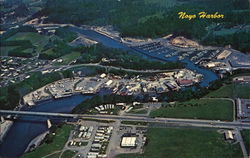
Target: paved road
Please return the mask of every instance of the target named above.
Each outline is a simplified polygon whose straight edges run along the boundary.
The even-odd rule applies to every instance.
[[[120,67],[110,66],[101,65],[98,63],[89,63],[87,64],[68,65],[62,65],[58,66],[52,65],[47,65],[44,67],[35,69],[30,72],[41,71],[51,69],[58,69],[60,68],[62,70],[67,70],[75,67],[86,66],[91,66],[103,68],[108,69],[120,70],[128,72],[143,73],[158,73],[167,72],[172,71],[170,72],[181,70],[179,69],[173,69],[157,70],[141,70],[129,69]]]
[[[236,131],[235,135],[237,140],[239,143],[241,147],[244,158],[249,158],[247,152],[243,139],[240,132],[238,128],[236,128],[236,130],[234,131]]]
[[[169,69],[163,70],[140,70],[130,69],[118,67],[113,66],[109,66],[101,65],[98,63],[90,63],[86,64],[80,64],[67,66],[68,70],[70,68],[82,66],[93,66],[109,69],[121,70],[129,72],[145,73],[156,73],[170,71],[177,71],[181,69],[175,69],[167,70]]]
[[[158,123],[174,125],[185,126],[201,127],[220,128],[228,128],[232,129],[236,128],[243,129],[250,129],[250,123],[233,121],[233,122],[220,121],[212,120],[207,120],[189,119],[169,118],[151,118],[143,116],[127,116],[107,115],[96,115],[76,114],[71,114],[53,113],[39,112],[21,111],[1,110],[0,111],[0,115],[17,115],[40,116],[60,117],[67,118],[89,119],[91,119],[110,120],[131,121],[136,121],[152,123]]]
[[[220,128],[235,128],[250,129],[250,123],[244,123],[233,121],[235,122],[230,122],[211,120],[205,120],[187,119],[168,118],[153,118],[134,116],[125,116],[107,115],[82,115],[81,118],[88,118],[103,119],[107,119],[125,121],[139,121],[153,123],[154,123],[173,124],[187,126],[203,127]]]

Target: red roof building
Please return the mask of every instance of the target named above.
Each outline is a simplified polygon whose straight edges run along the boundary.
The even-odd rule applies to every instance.
[[[188,86],[193,85],[193,81],[192,80],[182,79],[184,80],[179,80],[177,81],[180,86]]]

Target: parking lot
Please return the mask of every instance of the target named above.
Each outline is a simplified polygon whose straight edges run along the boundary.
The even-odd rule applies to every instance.
[[[237,115],[238,119],[239,119],[244,122],[250,122],[250,99],[242,99],[238,98],[237,101],[237,113],[238,111]]]
[[[116,156],[114,155],[125,153],[142,153],[143,151],[143,147],[146,141],[145,132],[146,134],[147,128],[145,127],[139,127],[132,125],[120,125],[114,132],[110,146],[109,157],[112,158]],[[122,146],[122,141],[123,137],[128,137],[126,138],[132,137],[130,138],[135,138],[135,145],[130,144],[129,146],[125,147]]]
[[[142,52],[143,52],[148,55],[152,56],[156,56],[160,57],[169,58],[175,56],[179,55],[178,54],[178,51],[177,51],[166,46],[161,43],[162,42],[154,41],[156,42],[145,43],[147,44],[142,44],[137,46],[133,46],[133,48]]]
[[[145,135],[147,131],[147,127],[142,126],[128,125],[122,125],[119,121],[112,123],[105,123],[82,120],[79,120],[74,126],[76,127],[72,130],[63,150],[65,151],[68,150],[75,151],[73,152],[77,153],[76,157],[81,158],[111,158],[118,154],[125,153],[142,153],[144,144],[146,143],[146,139]],[[122,142],[125,137],[129,139],[130,137],[134,139],[134,143],[133,146],[122,146]]]

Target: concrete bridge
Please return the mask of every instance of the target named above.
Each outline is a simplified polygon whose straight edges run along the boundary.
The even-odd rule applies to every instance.
[[[97,115],[77,114],[69,114],[57,113],[41,112],[21,111],[1,110],[0,111],[0,115],[3,116],[17,116],[15,117],[22,116],[37,116],[61,118],[65,118],[71,119],[69,118],[82,119],[89,119],[87,120],[93,119],[94,121],[99,120],[128,121],[142,122],[163,124],[172,126],[183,126],[198,127],[219,128],[223,128],[236,129],[234,128],[243,129],[250,129],[250,123],[246,122],[240,122],[236,121],[230,122],[226,121],[214,120],[209,120],[189,119],[169,118],[153,118],[142,116],[128,116],[108,115]]]
[[[58,113],[42,112],[38,112],[26,111],[20,111],[4,110],[0,110],[0,115],[3,116],[36,116],[51,117],[57,117],[61,118],[59,117],[66,118],[77,118],[78,115],[74,114],[70,114]]]

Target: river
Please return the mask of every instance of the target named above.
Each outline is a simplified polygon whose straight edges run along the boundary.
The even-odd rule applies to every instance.
[[[27,147],[31,140],[35,138],[35,137],[48,130],[46,122],[48,118],[40,117],[21,117],[24,119],[19,121],[15,121],[15,122],[10,129],[5,137],[3,142],[0,146],[0,157],[12,158],[16,158],[21,156]],[[79,95],[81,94],[56,100],[52,100],[38,104],[28,109],[28,108],[22,109],[25,110],[35,111],[46,112],[53,112],[66,113],[70,113],[74,107],[83,101],[91,97],[92,96],[84,95]]]
[[[136,54],[148,59],[157,59],[166,62],[175,62],[178,60],[177,56],[176,56],[169,58],[165,58],[165,56],[164,55],[160,55],[150,56],[146,55],[147,53],[140,51],[140,52],[135,50],[124,44],[118,41],[108,37],[104,35],[99,33],[92,30],[85,29],[77,27],[71,27],[72,30],[85,36],[91,39],[101,43],[105,46],[113,48],[116,48],[121,49],[127,51],[132,54]],[[185,67],[187,68],[203,75],[203,79],[200,84],[202,86],[208,86],[210,82],[214,81],[214,80],[218,79],[218,77],[213,71],[203,68],[199,67],[199,66],[194,64],[194,63],[187,59],[182,59],[184,60],[179,61],[185,63],[186,65]]]
[[[15,121],[15,122],[8,132],[2,144],[0,144],[0,157],[15,158],[20,157],[23,153],[32,139],[39,135],[47,130],[47,126],[45,122],[48,119],[39,117],[33,117],[31,118],[25,118],[26,121]],[[47,102],[41,103],[38,104],[29,109],[24,110],[47,112],[53,112],[70,113],[74,107],[91,96],[77,95],[73,96],[56,100],[52,100]],[[105,46],[113,48],[117,48],[125,50],[134,53],[139,54],[145,58],[152,58],[137,52],[131,48],[119,42],[94,31],[90,30],[83,29],[75,27],[72,27],[73,30],[101,43]],[[201,83],[202,86],[206,86],[212,81],[218,79],[215,73],[209,70],[199,67],[188,60],[183,60],[184,63],[186,63],[186,67],[190,69],[199,73],[203,74],[204,78]],[[169,61],[161,57],[153,57],[161,60],[166,62]]]

